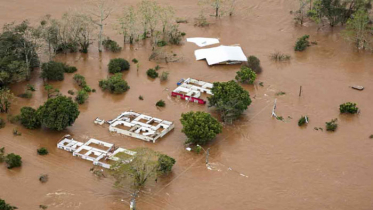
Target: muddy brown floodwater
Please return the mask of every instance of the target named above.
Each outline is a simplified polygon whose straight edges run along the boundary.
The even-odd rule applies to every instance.
[[[189,42],[173,49],[185,59],[180,63],[160,64],[163,70],[170,72],[169,80],[163,83],[147,78],[145,71],[157,64],[148,60],[151,50],[148,44],[141,42],[132,47],[125,45],[121,53],[98,53],[95,45],[86,56],[79,53],[56,56],[57,60],[76,66],[79,73],[85,76],[89,85],[98,91],[90,94],[88,103],[80,106],[81,113],[74,125],[62,132],[46,130],[30,130],[8,123],[5,128],[0,130],[0,147],[5,146],[7,151],[22,155],[23,167],[8,171],[3,164],[0,169],[0,197],[21,209],[37,209],[40,204],[48,205],[48,209],[117,210],[129,208],[130,190],[121,191],[112,187],[114,181],[110,178],[98,179],[90,173],[91,163],[74,157],[69,153],[56,148],[56,143],[66,133],[72,134],[77,140],[84,141],[91,137],[116,144],[129,149],[141,146],[148,147],[174,157],[177,161],[170,176],[156,183],[150,182],[138,199],[138,209],[168,209],[203,210],[238,209],[265,210],[313,209],[364,210],[373,209],[373,140],[368,138],[373,132],[373,56],[369,53],[356,51],[342,39],[338,26],[332,30],[326,27],[319,31],[310,23],[302,27],[295,26],[289,11],[297,8],[298,0],[252,0],[238,1],[237,15],[216,20],[211,18],[212,25],[207,28],[193,27],[193,20],[199,13],[197,1],[161,0],[160,3],[176,7],[178,17],[187,17],[190,23],[179,26],[190,37],[217,37],[225,45],[240,44],[247,55],[256,55],[261,61],[263,72],[257,78],[264,86],[244,85],[254,101],[243,117],[231,126],[224,126],[223,133],[205,148],[211,147],[210,163],[213,169],[208,171],[204,163],[204,156],[186,151],[183,143],[185,139],[179,120],[181,113],[193,110],[215,113],[206,106],[191,104],[170,97],[170,93],[180,78],[192,77],[210,81],[227,81],[233,79],[239,66],[207,66],[205,61],[194,61],[194,51],[199,47]],[[110,119],[122,112],[130,109],[176,122],[176,128],[168,135],[154,144],[110,133],[107,129],[92,124],[95,117]],[[27,19],[34,23],[47,13],[58,17],[69,8],[84,6],[84,0],[2,0],[0,8],[0,24]],[[141,64],[139,73],[134,66],[123,75],[132,89],[122,95],[112,95],[101,91],[97,82],[107,76],[107,62],[116,56],[131,60],[136,57]],[[17,98],[10,112],[16,115],[22,106],[38,107],[47,99],[37,69],[30,83],[34,84],[37,90],[32,99]],[[296,38],[308,33],[318,44],[301,53],[294,53],[293,48]],[[339,115],[338,105],[348,101],[356,102],[362,112],[355,116]],[[64,81],[51,83],[65,95],[68,90],[78,88],[73,84],[72,75],[66,74]],[[276,50],[292,55],[290,63],[279,64],[271,61],[268,56]],[[332,118],[338,118],[339,128],[335,133],[316,131],[313,127],[321,127]],[[115,19],[113,14],[104,32],[118,42],[122,39],[110,28]],[[271,118],[271,109],[275,98],[277,98],[277,113],[285,118],[285,123]],[[307,128],[299,128],[296,121],[305,113],[311,118]],[[42,146],[51,151],[48,156],[36,156],[36,149]],[[12,86],[12,90],[17,94],[25,90],[26,82]],[[49,181],[42,185],[38,180],[39,174],[49,173]],[[162,109],[157,109],[154,104],[161,99],[165,100],[167,105]],[[364,85],[365,91],[350,90],[350,85]],[[12,131],[16,126],[23,136],[14,137]],[[121,1],[121,5],[136,4],[135,0]],[[299,86],[303,87],[302,97],[298,97]],[[278,91],[287,92],[282,96],[275,96]],[[138,100],[139,95],[144,97],[143,101]]]

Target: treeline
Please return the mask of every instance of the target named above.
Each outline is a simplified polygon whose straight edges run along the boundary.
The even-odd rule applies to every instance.
[[[328,24],[332,27],[339,25],[345,25],[345,28],[342,34],[343,34],[344,38],[354,44],[359,49],[364,49],[373,50],[373,27],[370,15],[370,11],[372,8],[372,0],[299,0],[300,6],[298,10],[294,12],[295,20],[302,24],[307,20],[311,20],[321,26]]]

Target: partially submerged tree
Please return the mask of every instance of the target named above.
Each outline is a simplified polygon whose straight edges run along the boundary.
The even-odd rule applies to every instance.
[[[104,90],[107,90],[115,94],[120,94],[130,89],[130,87],[125,80],[122,79],[122,73],[117,73],[115,74],[107,79],[108,80],[102,80],[99,82],[99,86]]]
[[[250,68],[245,66],[241,66],[241,70],[235,73],[237,74],[235,78],[238,82],[244,83],[253,84],[256,78],[256,73]]]
[[[355,45],[357,49],[365,49],[372,50],[373,48],[373,27],[371,23],[370,22],[369,15],[367,11],[363,9],[359,9],[354,15],[354,16],[347,21],[346,27],[344,31],[344,35],[345,39],[349,41]]]
[[[20,167],[22,164],[21,156],[17,155],[13,153],[11,153],[5,156],[5,163],[7,164],[7,168],[10,169],[18,167]]]
[[[0,113],[7,113],[9,110],[12,103],[14,99],[14,94],[10,92],[10,90],[5,88],[1,89],[0,87]]]
[[[75,96],[75,101],[79,104],[84,104],[88,98],[89,97],[88,93],[84,90],[79,90],[77,93],[76,98]]]
[[[341,104],[340,107],[340,113],[348,113],[353,114],[358,113],[359,109],[356,105],[356,103],[348,102]]]
[[[21,124],[28,129],[35,129],[40,128],[41,124],[40,119],[38,118],[36,110],[31,107],[22,107],[20,111],[21,111],[21,113],[19,117]]]
[[[109,72],[113,74],[122,72],[123,71],[129,70],[130,66],[129,62],[127,60],[120,58],[113,58],[115,59],[111,59],[108,65]]]
[[[213,94],[211,97],[208,97],[209,105],[215,107],[219,111],[223,121],[230,124],[240,116],[247,108],[251,103],[250,94],[234,81],[233,80],[228,82],[216,82],[211,90]]]
[[[235,4],[235,0],[199,0],[199,4],[204,7],[211,8],[214,10],[214,16],[216,17],[220,17],[226,15],[232,16],[234,11]]]
[[[140,29],[139,27],[140,23],[138,11],[136,11],[134,7],[130,5],[130,7],[124,9],[123,13],[121,15],[118,19],[118,24],[116,28],[119,34],[123,35],[123,42],[126,43],[128,39],[129,44],[133,44],[136,39],[138,39],[138,37],[140,33]]]
[[[98,42],[98,48],[99,52],[103,52],[102,51],[103,31],[104,29],[105,22],[109,16],[110,16],[114,9],[116,5],[114,0],[91,0],[92,6],[88,9],[90,16],[91,14],[90,18],[91,22],[95,24],[99,29]]]
[[[180,120],[183,126],[182,132],[186,135],[188,139],[185,143],[187,144],[189,143],[203,145],[207,143],[216,137],[216,135],[222,132],[222,125],[213,117],[209,114],[204,112],[196,111],[198,112],[193,112],[183,113]]]
[[[329,131],[333,131],[333,132],[337,129],[338,125],[337,123],[337,119],[335,119],[337,118],[333,119],[330,121],[325,123],[326,125],[326,130]]]
[[[4,199],[3,201],[0,197],[0,210],[13,210],[18,209],[18,208],[14,206],[10,206],[12,205],[6,203]]]
[[[59,62],[54,61],[50,61],[50,62],[42,64],[42,69],[41,78],[52,81],[60,81],[64,80],[64,72],[65,74],[64,64]]]
[[[77,103],[73,102],[72,99],[65,96],[57,96],[59,97],[48,99],[43,105],[38,108],[37,113],[38,117],[41,121],[41,125],[47,128],[60,131],[65,129],[67,126],[71,126],[75,121],[80,114]]]
[[[308,40],[309,39],[309,35],[305,35],[303,36],[298,39],[294,48],[295,51],[304,51],[308,46],[309,48],[310,44]]]

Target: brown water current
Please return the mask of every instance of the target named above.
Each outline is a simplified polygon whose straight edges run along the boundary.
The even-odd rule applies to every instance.
[[[213,142],[204,148],[211,148],[210,162],[213,170],[206,169],[204,155],[186,151],[183,143],[186,139],[179,121],[181,113],[200,110],[216,114],[211,108],[171,98],[170,93],[180,78],[192,77],[206,81],[227,81],[233,79],[240,66],[207,66],[206,61],[195,61],[194,52],[198,47],[192,43],[184,43],[180,46],[173,47],[173,51],[185,58],[179,63],[160,64],[161,71],[170,71],[169,80],[164,82],[147,78],[145,71],[158,63],[147,61],[152,49],[148,43],[141,42],[132,46],[126,45],[121,53],[97,52],[97,45],[93,46],[87,55],[76,53],[56,56],[56,60],[63,61],[78,68],[78,73],[86,77],[87,83],[98,92],[90,94],[88,103],[79,106],[81,113],[75,124],[62,132],[46,130],[27,130],[21,126],[8,123],[0,132],[0,147],[5,146],[7,152],[22,155],[23,165],[20,169],[7,170],[4,164],[0,165],[0,197],[21,209],[29,210],[38,209],[40,204],[48,205],[48,209],[116,210],[129,209],[130,189],[123,190],[115,189],[111,178],[100,179],[91,174],[92,163],[73,157],[70,153],[56,148],[56,144],[63,135],[69,133],[80,141],[96,138],[129,149],[144,146],[174,157],[177,161],[170,176],[157,182],[150,182],[138,198],[138,209],[166,210],[183,209],[199,209],[302,210],[368,210],[373,209],[373,139],[368,139],[373,132],[373,54],[365,52],[358,52],[341,38],[339,27],[330,30],[327,26],[318,31],[316,27],[308,22],[304,27],[295,26],[289,11],[297,8],[298,0],[254,0],[238,1],[237,15],[216,20],[210,17],[212,24],[206,28],[193,27],[193,18],[199,15],[198,1],[160,0],[161,4],[175,6],[177,16],[189,18],[189,23],[179,25],[188,37],[217,37],[223,45],[240,44],[246,55],[256,55],[261,61],[263,71],[256,79],[264,85],[242,85],[250,92],[253,102],[241,119],[230,126],[224,126],[223,131]],[[94,118],[111,119],[126,110],[132,110],[175,122],[176,128],[165,137],[154,144],[110,133],[108,129],[93,124]],[[47,13],[57,17],[70,8],[84,6],[84,0],[0,0],[0,24],[27,19],[34,23]],[[98,86],[98,81],[108,76],[107,65],[110,59],[118,57],[130,60],[137,58],[140,62],[139,73],[134,65],[123,75],[132,89],[122,95],[112,95],[102,91]],[[39,70],[35,70],[31,82],[37,89],[32,99],[17,98],[11,109],[11,114],[18,114],[21,107],[30,106],[36,108],[47,100]],[[319,43],[308,48],[305,52],[295,53],[293,49],[296,38],[309,33],[311,41]],[[361,110],[360,114],[352,116],[339,115],[339,104],[347,101],[356,102]],[[74,74],[65,74],[65,81],[50,83],[66,95],[69,89],[77,90],[72,78]],[[269,55],[277,50],[293,56],[290,62],[280,64],[270,60]],[[315,131],[314,127],[325,127],[325,122],[337,117],[339,126],[336,132]],[[106,25],[105,34],[119,42],[123,40],[112,29],[118,9]],[[275,97],[277,100],[277,114],[285,117],[285,123],[270,117]],[[297,122],[300,116],[307,114],[311,121],[306,128],[299,128]],[[23,92],[27,82],[12,86],[15,95]],[[43,146],[51,152],[46,156],[37,156],[36,149]],[[49,174],[49,181],[43,184],[38,181],[39,174]],[[161,99],[166,100],[166,108],[156,108],[155,103]],[[351,90],[350,85],[365,85],[365,91]],[[122,1],[119,6],[135,4],[136,0]],[[17,127],[23,136],[13,136],[12,129]],[[275,96],[278,91],[287,92],[282,96]],[[300,85],[303,89],[302,97],[298,96]],[[139,95],[144,97],[143,101],[138,99]],[[7,118],[3,113],[0,117]]]

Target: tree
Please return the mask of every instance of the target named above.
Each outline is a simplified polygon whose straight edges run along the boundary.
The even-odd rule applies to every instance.
[[[5,157],[5,163],[7,164],[7,168],[10,169],[17,167],[20,167],[22,164],[21,156],[17,155],[13,153],[11,153],[6,156]]]
[[[108,65],[109,72],[113,74],[121,72],[125,70],[129,70],[130,66],[129,62],[127,60],[120,58],[114,58],[116,59],[111,59]]]
[[[80,113],[78,109],[78,104],[73,102],[72,99],[65,96],[58,96],[55,98],[51,98],[46,101],[43,105],[39,107],[37,111],[37,115],[41,122],[41,125],[47,128],[60,131],[65,129],[67,126],[71,126],[76,120]]]
[[[241,70],[235,73],[237,74],[235,78],[238,82],[244,83],[253,84],[256,78],[256,73],[252,70],[249,68],[245,66],[241,66]]]
[[[260,65],[260,60],[255,56],[249,56],[246,63],[245,61],[243,64],[243,65],[249,68],[255,72],[257,74],[261,73],[262,71],[262,69]]]
[[[159,7],[157,3],[158,2],[146,0],[142,0],[139,4],[138,6],[139,10],[139,13],[141,16],[140,20],[143,27],[143,38],[145,38],[147,37],[148,29],[150,30],[150,36],[153,36],[155,29],[159,20],[158,12],[159,8]]]
[[[199,0],[199,4],[205,6],[209,6],[213,8],[215,15],[213,16],[218,17],[223,16],[227,14],[231,16],[232,15],[234,10],[235,0]]]
[[[146,73],[148,76],[154,79],[158,77],[158,73],[153,69],[148,69]]]
[[[73,80],[77,83],[79,87],[83,87],[87,85],[86,82],[85,77],[79,74],[75,74],[73,78]]]
[[[105,38],[107,39],[103,40],[102,44],[106,50],[113,52],[118,52],[122,50],[122,48],[118,45],[116,41],[109,39],[111,38]]]
[[[40,128],[41,124],[40,120],[37,116],[36,110],[31,107],[22,107],[21,109],[20,120],[21,124],[28,129],[35,129]]]
[[[17,207],[13,206],[10,205],[5,202],[5,200],[2,200],[0,197],[0,210],[13,210],[18,209]]]
[[[107,79],[108,80],[102,80],[99,82],[99,86],[104,90],[109,90],[111,93],[118,94],[125,92],[130,89],[130,87],[125,80],[122,79],[122,73],[117,73],[115,74]]]
[[[12,101],[13,103],[14,98],[14,94],[10,92],[10,90],[5,88],[1,89],[0,87],[0,113],[7,113],[10,108]]]
[[[50,61],[47,63],[43,63],[42,65],[42,69],[41,78],[52,81],[60,81],[64,80],[64,74],[65,70],[64,68],[64,64],[59,62],[54,61]]]
[[[98,48],[99,52],[102,52],[103,31],[106,19],[110,16],[113,11],[115,7],[115,1],[111,0],[93,0],[91,1],[93,4],[89,10],[90,15],[90,21],[99,27],[99,37]]]
[[[72,22],[70,23],[75,33],[72,33],[76,36],[74,38],[77,43],[78,43],[80,47],[80,51],[83,53],[87,53],[89,47],[94,39],[94,38],[91,37],[94,35],[94,29],[95,31],[94,25],[87,14],[80,13],[78,12],[74,12],[76,13],[72,13]]]
[[[40,155],[47,155],[49,153],[47,149],[44,147],[39,148],[41,149],[37,149],[37,153]]]
[[[118,33],[122,35],[123,37],[123,41],[125,44],[128,36],[129,43],[133,45],[134,40],[139,36],[139,16],[138,11],[135,11],[135,9],[132,5],[124,10],[122,14],[118,19],[118,24],[116,30],[117,28]]]
[[[160,100],[156,102],[156,106],[159,107],[165,107],[166,105],[165,101],[164,100]]]
[[[310,1],[311,0],[299,0],[299,9],[294,12],[294,16],[295,15],[294,19],[302,25],[303,25],[304,21],[304,20],[307,16],[308,10],[307,6]]]
[[[119,160],[111,166],[112,174],[115,179],[115,186],[121,188],[126,188],[129,181],[131,188],[135,191],[132,198],[135,200],[139,192],[146,184],[150,180],[157,180],[158,176],[167,173],[171,171],[172,167],[176,161],[172,158],[161,154],[147,148],[139,148],[135,150],[136,154],[132,157],[126,154],[122,153],[116,154]]]
[[[166,6],[164,7],[160,7],[158,12],[159,20],[161,21],[162,25],[162,30],[163,34],[165,34],[167,30],[167,28],[171,26],[175,22],[175,18],[174,16],[175,12],[173,7],[171,6]]]
[[[355,13],[353,17],[350,18],[347,22],[346,27],[344,31],[344,35],[345,39],[349,41],[355,45],[357,49],[373,49],[373,27],[370,23],[369,14],[364,9],[360,9]]]
[[[250,94],[234,81],[233,80],[228,82],[217,82],[213,84],[213,88],[211,90],[214,96],[208,97],[209,105],[211,107],[215,107],[219,111],[223,121],[226,123],[232,123],[232,121],[237,119],[247,108],[251,103]]]
[[[327,122],[326,123],[326,130],[329,131],[333,131],[333,132],[337,129],[338,125],[337,123],[337,119],[332,119],[331,121]]]
[[[209,114],[201,111],[193,112],[183,113],[180,120],[183,126],[182,132],[186,135],[188,139],[185,143],[190,143],[195,144],[204,145],[216,137],[216,135],[222,132],[222,125],[213,117]]]
[[[47,92],[47,95],[48,99],[54,97],[60,96],[62,94],[58,91],[60,90],[56,88],[55,89],[52,85],[46,84],[45,83],[44,88]]]

